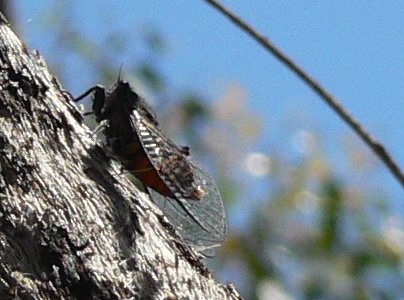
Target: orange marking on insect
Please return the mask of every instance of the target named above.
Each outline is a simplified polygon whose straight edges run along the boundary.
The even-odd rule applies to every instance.
[[[150,187],[154,189],[163,195],[172,198],[174,197],[174,195],[165,183],[160,177],[148,158],[146,153],[140,153],[136,150],[137,155],[133,155],[129,160],[127,155],[124,163],[126,168],[134,174],[145,186]],[[136,141],[128,145],[127,149],[136,149],[133,144],[136,144]],[[143,148],[140,148],[142,151],[143,152]],[[131,153],[128,150],[127,153]]]

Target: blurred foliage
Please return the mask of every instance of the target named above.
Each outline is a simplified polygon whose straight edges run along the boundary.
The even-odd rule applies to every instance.
[[[218,249],[213,268],[224,278],[230,278],[246,299],[396,299],[404,294],[403,258],[404,250],[404,236],[401,223],[388,208],[386,199],[373,187],[351,185],[333,173],[330,164],[321,153],[322,145],[315,139],[308,139],[308,149],[321,149],[316,151],[308,151],[299,159],[290,158],[280,149],[273,148],[272,152],[251,155],[251,148],[261,132],[260,123],[255,114],[247,109],[247,95],[240,85],[230,84],[221,97],[209,105],[204,96],[192,91],[173,91],[162,74],[158,62],[167,52],[167,43],[160,33],[150,25],[141,34],[141,47],[146,50],[131,57],[133,64],[129,65],[125,62],[124,70],[132,70],[137,85],[158,102],[157,112],[166,131],[189,144],[193,154],[210,163],[228,205],[230,224],[230,235],[227,242]],[[80,27],[80,22],[71,22],[73,17],[66,1],[60,1],[45,23],[56,31],[55,46],[64,53],[75,53],[76,59],[85,64],[103,82],[113,83],[117,77],[117,70],[126,48],[133,47],[122,30],[112,31],[104,41],[85,35]],[[254,199],[257,177],[269,192],[263,199]],[[59,66],[58,71],[64,76],[63,56],[49,57]],[[354,153],[363,160],[363,152],[350,149],[347,157]],[[245,169],[243,163],[251,157],[249,168]],[[318,134],[310,131],[308,136]],[[260,168],[261,173],[253,173]]]

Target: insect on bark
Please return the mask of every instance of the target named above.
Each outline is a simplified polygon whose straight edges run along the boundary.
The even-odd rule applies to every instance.
[[[77,102],[91,94],[93,95],[93,104],[92,109],[98,123],[105,122],[104,132],[108,146],[126,169],[140,180],[153,200],[160,208],[188,244],[200,251],[220,245],[227,235],[227,222],[223,203],[217,186],[213,179],[191,160],[188,147],[179,147],[163,133],[152,109],[130,86],[128,82],[118,79],[118,81],[106,91],[102,85],[96,85],[74,100]]]

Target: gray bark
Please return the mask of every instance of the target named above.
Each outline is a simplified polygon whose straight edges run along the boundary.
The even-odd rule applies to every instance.
[[[122,174],[117,163],[111,160],[83,122],[83,118],[76,108],[69,93],[63,90],[57,79],[49,73],[45,62],[38,52],[28,50],[11,30],[2,15],[0,21],[0,299],[239,299],[238,295],[231,285],[222,285],[215,281],[198,256],[178,236],[161,211]]]

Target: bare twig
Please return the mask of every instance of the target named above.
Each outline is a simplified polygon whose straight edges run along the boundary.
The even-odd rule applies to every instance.
[[[219,1],[213,0],[204,0],[217,9],[231,20],[235,24],[241,28],[262,46],[269,51],[285,64],[316,92],[320,97],[324,99],[327,104],[352,128],[383,162],[404,188],[404,175],[398,165],[380,142],[373,137],[363,127],[340,103],[334,96],[323,87],[312,77],[308,74],[290,58],[274,45],[273,43],[234,13],[222,5]]]

